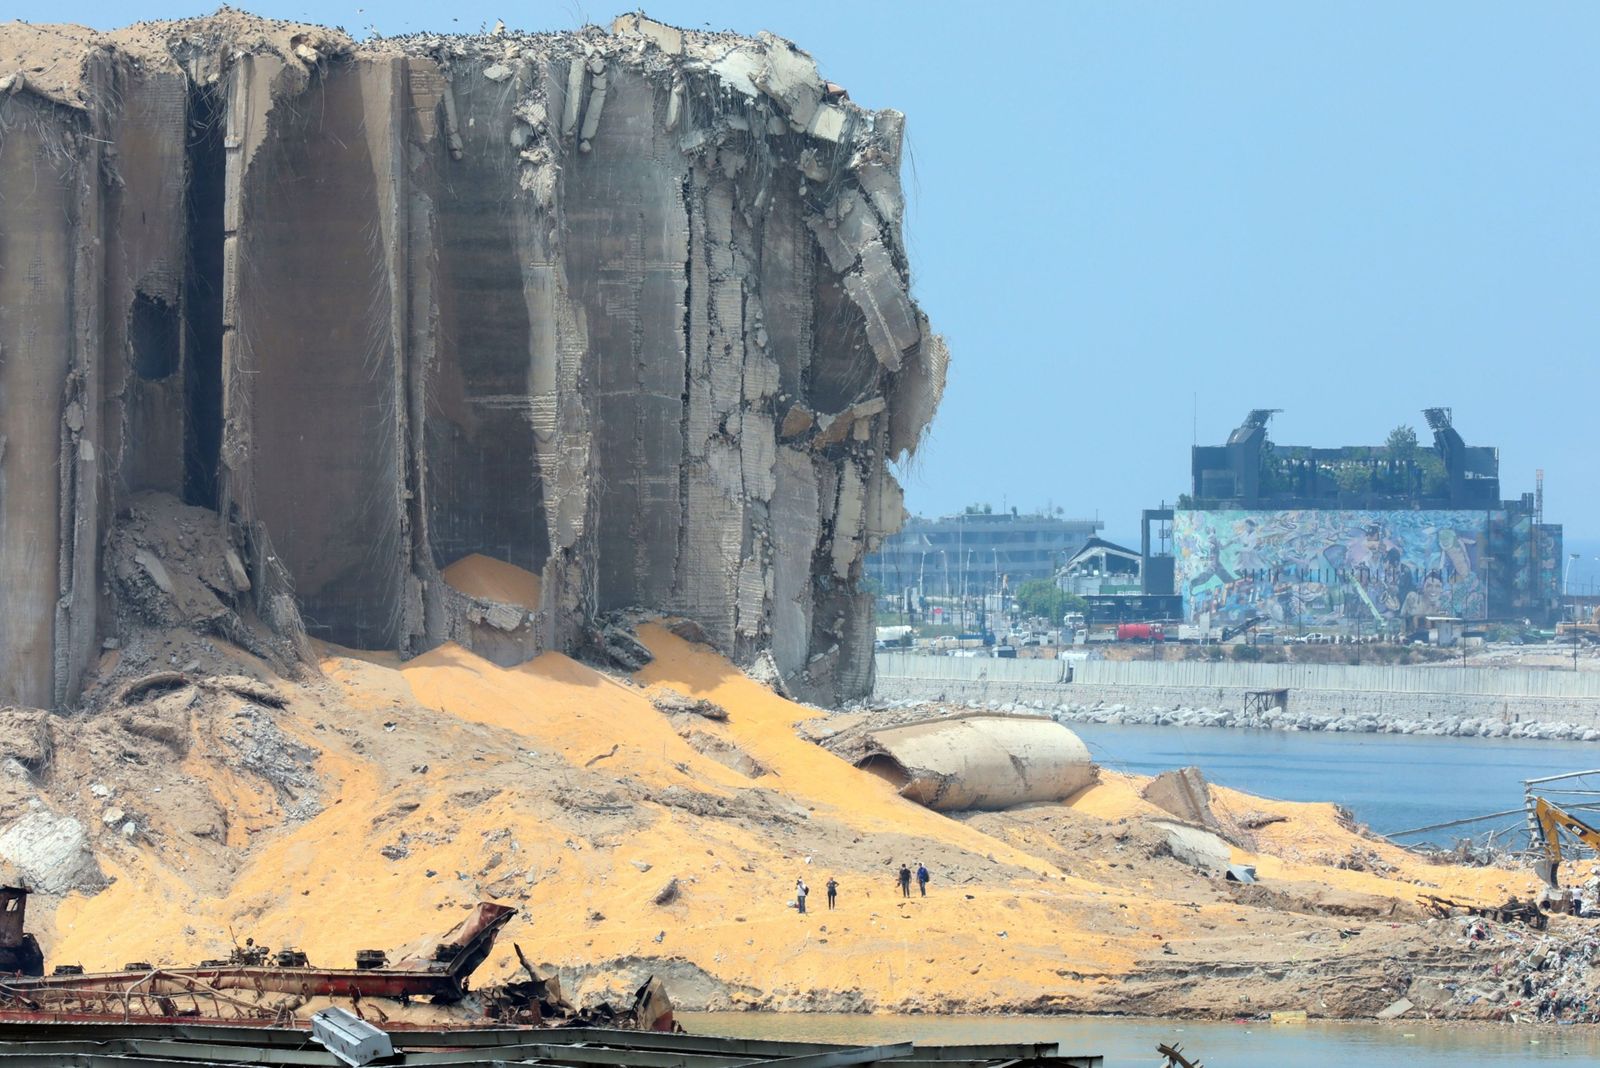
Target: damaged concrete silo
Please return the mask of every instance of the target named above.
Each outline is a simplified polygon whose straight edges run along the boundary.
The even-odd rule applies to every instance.
[[[856,765],[890,781],[904,796],[937,810],[1002,809],[1025,803],[1064,800],[1097,780],[1098,772],[1084,743],[1071,730],[1046,717],[976,714],[943,718],[866,732]]]
[[[568,648],[604,612],[634,606],[691,617],[715,645],[744,661],[767,649],[792,688],[822,701],[866,692],[871,672],[870,600],[861,587],[863,554],[901,519],[901,495],[885,464],[914,450],[942,391],[947,352],[909,296],[899,180],[902,116],[861,109],[787,41],[676,30],[630,14],[607,31],[351,41],[338,32],[223,11],[208,18],[97,31],[11,24],[0,30],[0,583],[10,602],[0,621],[0,702],[59,707],[72,702],[90,659],[129,612],[105,577],[114,529],[134,498],[207,510],[244,570],[213,590],[231,611],[289,633],[410,654],[469,631],[440,570],[475,553],[512,563],[542,577],[540,609],[518,618],[530,648]]]

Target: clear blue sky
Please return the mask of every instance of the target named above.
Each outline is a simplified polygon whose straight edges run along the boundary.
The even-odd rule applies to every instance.
[[[1535,467],[1546,469],[1548,515],[1580,538],[1600,534],[1600,497],[1593,492],[1600,376],[1600,5],[1579,3],[1007,3],[669,0],[646,5],[652,16],[686,26],[774,31],[799,43],[862,104],[907,112],[911,151],[905,176],[915,292],[954,351],[949,390],[929,441],[905,477],[912,510],[938,514],[977,500],[1101,516],[1116,537],[1136,531],[1137,511],[1185,489],[1196,408],[1201,442],[1220,441],[1250,407],[1285,408],[1273,426],[1279,441],[1323,445],[1377,442],[1400,421],[1422,426],[1420,407],[1450,405],[1468,442],[1499,445],[1505,494],[1532,490]],[[537,4],[292,2],[252,4],[257,12],[397,33],[493,23],[547,30],[609,20],[626,1],[558,0]],[[70,3],[12,0],[11,11],[32,21],[73,20],[101,26],[198,12],[164,3]]]

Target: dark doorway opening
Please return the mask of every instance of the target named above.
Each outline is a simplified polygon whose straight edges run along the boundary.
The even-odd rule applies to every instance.
[[[180,349],[180,325],[178,309],[166,300],[139,292],[135,296],[130,315],[129,336],[132,348],[134,370],[141,378],[154,381],[165,379],[178,370]]]

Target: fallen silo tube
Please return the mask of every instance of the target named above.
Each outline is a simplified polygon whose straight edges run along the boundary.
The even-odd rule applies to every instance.
[[[855,764],[892,782],[904,796],[936,810],[1001,809],[1025,803],[1063,800],[1097,780],[1098,771],[1084,743],[1069,729],[1046,717],[978,714],[952,717],[868,732],[867,754]]]

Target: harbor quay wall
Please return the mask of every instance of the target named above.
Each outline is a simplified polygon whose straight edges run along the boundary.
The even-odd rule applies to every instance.
[[[1590,673],[1486,668],[1076,661],[1056,660],[1015,661],[878,653],[874,701],[924,701],[968,705],[1013,704],[1050,712],[1062,720],[1167,725],[1259,727],[1290,729],[1600,740],[1600,680]],[[1267,690],[1287,690],[1286,707],[1245,712],[1246,695]]]

